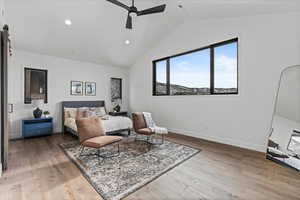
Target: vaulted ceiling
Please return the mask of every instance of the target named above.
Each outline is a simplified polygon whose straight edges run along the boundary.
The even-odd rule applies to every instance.
[[[9,25],[15,48],[34,52],[49,55],[67,58],[75,60],[92,62],[102,64],[107,64],[115,66],[129,67],[140,57],[144,54],[153,46],[175,29],[186,20],[195,19],[199,20],[213,18],[236,17],[248,15],[252,15],[287,12],[300,11],[300,0],[136,0],[136,5],[139,9],[143,9],[165,3],[167,6],[165,13],[146,16],[134,17],[132,30],[125,29],[127,11],[104,0],[5,0],[7,21]],[[66,26],[64,22],[67,18],[72,21],[72,26]],[[131,0],[119,0],[127,5],[131,5]],[[131,41],[130,45],[124,44],[127,39]],[[182,4],[183,8],[177,6]]]

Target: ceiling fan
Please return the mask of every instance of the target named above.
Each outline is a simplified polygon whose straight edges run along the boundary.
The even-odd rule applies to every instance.
[[[132,0],[132,5],[130,7],[122,3],[117,0],[106,0],[108,1],[127,10],[128,12],[128,14],[126,24],[126,28],[128,29],[132,29],[132,18],[130,14],[133,13],[134,13],[138,16],[146,15],[151,14],[157,13],[164,12],[165,8],[166,8],[166,4],[161,5],[147,9],[139,11],[138,10],[135,6],[134,4],[134,0]]]

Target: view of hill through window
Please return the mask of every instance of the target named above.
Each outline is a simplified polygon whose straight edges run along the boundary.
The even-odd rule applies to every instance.
[[[213,46],[208,48],[177,56],[168,58],[167,59],[155,62],[156,71],[155,95],[202,95],[214,93],[215,94],[232,94],[237,93],[238,89],[237,76],[237,41],[233,41],[222,45]],[[211,56],[211,51],[213,51],[213,56]],[[213,64],[211,64],[211,59],[213,59]],[[169,82],[168,79],[168,70],[169,72]],[[167,61],[169,59],[169,67]],[[212,87],[214,91],[210,91]],[[168,89],[168,83],[169,85],[169,92]]]

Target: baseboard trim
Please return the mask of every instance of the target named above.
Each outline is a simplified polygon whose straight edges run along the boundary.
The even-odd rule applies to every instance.
[[[212,136],[204,135],[198,132],[192,131],[181,130],[181,129],[168,128],[169,131],[172,132],[179,134],[185,135],[197,138],[204,139],[210,141],[221,143],[229,145],[236,146],[241,148],[248,149],[260,152],[266,152],[266,148],[264,145],[248,144],[242,141],[230,139],[221,138]]]
[[[15,135],[17,134],[14,135],[12,134],[9,140],[12,141],[25,139],[24,138],[22,135]],[[54,135],[63,134],[61,132],[53,132],[52,135]],[[43,137],[42,135],[41,137]]]

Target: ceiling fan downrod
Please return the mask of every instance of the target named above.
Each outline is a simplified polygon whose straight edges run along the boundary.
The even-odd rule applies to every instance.
[[[126,22],[126,28],[128,29],[132,29],[132,17],[129,15],[132,13],[136,13],[137,16],[147,15],[151,14],[164,12],[165,8],[166,8],[166,4],[165,4],[158,6],[143,10],[139,11],[138,10],[135,6],[135,4],[134,0],[132,0],[132,4],[131,7],[128,6],[124,4],[117,0],[106,0],[114,4],[127,10],[128,12],[128,14]]]

